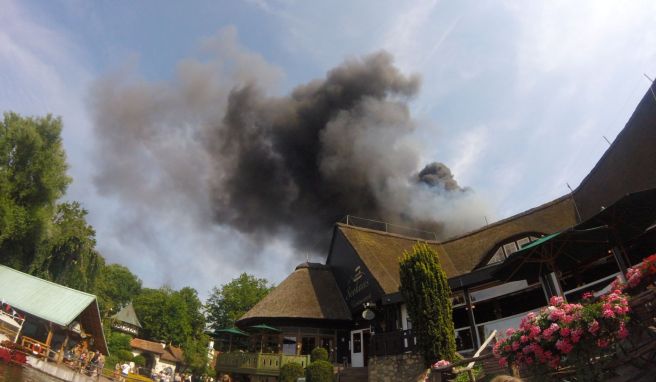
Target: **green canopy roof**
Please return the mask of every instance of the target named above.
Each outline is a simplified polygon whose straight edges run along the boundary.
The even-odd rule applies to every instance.
[[[248,333],[245,332],[236,327],[233,327],[229,328],[219,329],[215,331],[215,334],[228,334],[233,335],[248,336]]]
[[[270,326],[265,324],[258,324],[260,325],[256,325],[249,327],[249,329],[253,329],[257,331],[262,331],[279,332],[277,333],[282,332],[281,330]]]
[[[527,244],[518,251],[510,255],[499,267],[494,273],[494,277],[506,281],[526,279],[558,270],[565,271],[593,261],[606,255],[611,246],[609,239],[609,230],[607,226],[602,226],[583,230],[572,228],[546,236]]]
[[[135,311],[131,302],[124,307],[116,314],[111,317],[115,320],[123,322],[134,326],[140,328],[142,328],[138,319]]]
[[[32,276],[5,266],[0,266],[0,299],[18,309],[46,320],[66,327],[81,314],[84,309],[95,303],[95,296],[87,293],[66,287],[55,283]]]

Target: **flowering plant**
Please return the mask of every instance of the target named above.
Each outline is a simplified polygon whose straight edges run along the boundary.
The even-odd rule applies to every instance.
[[[438,368],[447,366],[451,364],[449,361],[443,359],[436,362],[431,366],[434,368]]]
[[[564,302],[563,297],[552,297],[548,306],[538,314],[530,313],[522,319],[519,329],[507,329],[505,338],[495,344],[493,351],[502,367],[512,364],[519,366],[534,367],[538,373],[543,370],[552,370],[560,367],[582,363],[578,369],[591,369],[587,365],[590,359],[604,352],[608,348],[628,335],[627,325],[629,309],[627,298],[620,289],[614,291],[595,300],[591,293],[585,294],[581,303],[572,304]]]
[[[619,278],[614,281],[613,286],[616,289],[623,289],[630,293],[637,291],[640,291],[641,288],[653,283],[656,279],[656,254],[650,255],[652,256],[647,257],[639,264],[627,270],[626,278],[627,280],[625,285]]]

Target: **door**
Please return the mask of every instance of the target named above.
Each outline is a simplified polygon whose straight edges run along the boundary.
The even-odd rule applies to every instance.
[[[368,340],[370,334],[368,329],[363,329],[359,330],[355,330],[351,332],[351,367],[362,367],[366,366],[367,360]]]

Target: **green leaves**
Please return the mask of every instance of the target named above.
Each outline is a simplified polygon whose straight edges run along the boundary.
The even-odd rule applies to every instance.
[[[441,267],[436,253],[426,243],[417,243],[413,248],[412,253],[404,252],[400,261],[400,290],[403,296],[417,337],[418,345],[427,365],[441,359],[452,360],[455,354],[455,336],[452,315],[452,306],[447,278]]]
[[[39,247],[47,237],[56,201],[63,196],[67,186],[71,180],[66,174],[67,165],[60,135],[61,131],[61,120],[48,115],[42,118],[26,118],[14,113],[6,113],[0,124],[0,261],[20,270],[28,270],[38,251]]]
[[[101,312],[104,317],[117,313],[120,309],[132,300],[141,290],[142,281],[126,267],[118,264],[112,264],[103,267],[101,271],[95,287],[95,293],[97,296]]]
[[[269,286],[267,279],[259,279],[254,276],[243,273],[241,275],[230,282],[221,286],[220,288],[213,288],[212,293],[205,306],[209,322],[213,330],[234,326],[235,322],[270,292],[273,286]]]

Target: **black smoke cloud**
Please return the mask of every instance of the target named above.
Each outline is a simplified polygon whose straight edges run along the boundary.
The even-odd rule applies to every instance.
[[[348,60],[328,72],[325,77],[297,87],[288,96],[269,95],[281,72],[258,56],[239,47],[234,32],[229,29],[204,45],[215,58],[208,61],[186,60],[180,63],[175,80],[161,83],[149,82],[121,73],[111,75],[95,84],[92,100],[101,160],[97,164],[96,186],[103,194],[115,196],[135,209],[133,224],[147,224],[148,216],[156,216],[166,209],[171,220],[179,214],[188,216],[198,230],[210,230],[212,225],[233,228],[257,242],[264,242],[275,235],[288,236],[298,250],[320,252],[326,251],[332,225],[347,214],[419,227],[448,235],[479,225],[484,207],[471,190],[460,187],[447,166],[436,162],[421,168],[420,153],[410,136],[416,127],[407,104],[420,90],[420,78],[403,74],[394,66],[391,54],[381,52]]]

